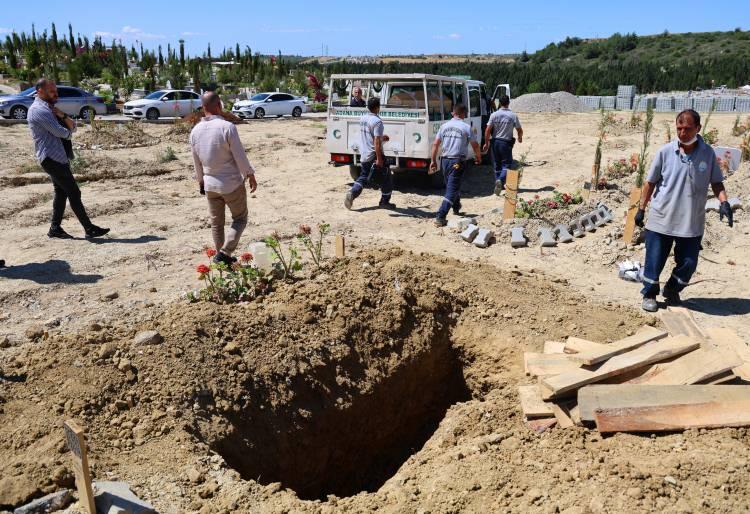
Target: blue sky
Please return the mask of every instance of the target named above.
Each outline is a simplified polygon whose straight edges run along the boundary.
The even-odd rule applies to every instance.
[[[67,24],[71,21],[76,32],[89,35],[101,34],[107,43],[115,36],[126,44],[138,41],[151,48],[185,39],[188,54],[202,53],[210,41],[213,53],[236,42],[264,53],[278,52],[320,56],[322,46],[327,45],[329,55],[415,54],[428,53],[516,53],[525,49],[530,52],[567,36],[604,37],[616,32],[656,33],[731,30],[738,26],[750,31],[750,9],[747,1],[682,1],[663,0],[612,2],[607,0],[570,2],[537,0],[489,2],[378,0],[373,2],[326,0],[315,2],[301,0],[268,2],[234,0],[186,1],[181,2],[129,0],[122,2],[94,0],[77,0],[70,2],[43,0],[28,2],[4,0],[0,5],[0,37],[11,30],[30,30],[33,22],[39,32],[55,21],[59,33],[67,33]]]

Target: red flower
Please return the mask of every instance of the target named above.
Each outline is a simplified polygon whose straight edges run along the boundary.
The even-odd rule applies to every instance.
[[[214,249],[210,248],[206,248],[205,251],[206,255],[210,258],[216,255],[217,251]]]
[[[240,257],[240,260],[243,262],[248,262],[252,260],[253,259],[253,255],[249,252],[245,252],[247,253],[243,253]]]
[[[300,225],[299,227],[299,231],[300,235],[310,235],[311,233],[311,227],[306,225]]]
[[[203,264],[201,264],[197,266],[196,271],[201,274],[205,274],[209,273],[210,269],[207,265]]]

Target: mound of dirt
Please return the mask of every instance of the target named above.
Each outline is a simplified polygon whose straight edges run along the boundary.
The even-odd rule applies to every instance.
[[[547,93],[531,93],[523,95],[511,100],[510,107],[513,111],[520,112],[585,112],[593,109],[583,104],[578,98],[571,94],[566,92],[556,92],[551,94]]]
[[[520,510],[550,502],[561,509],[617,496],[617,508],[628,510],[678,501],[732,509],[750,496],[746,481],[736,481],[726,469],[745,470],[747,463],[734,462],[749,439],[745,430],[704,431],[652,439],[622,435],[606,440],[581,428],[535,435],[522,424],[514,386],[524,380],[520,353],[571,333],[599,341],[615,340],[644,323],[643,316],[573,298],[536,273],[503,272],[491,267],[385,249],[337,262],[329,271],[280,288],[267,298],[243,305],[177,304],[136,327],[124,319],[98,325],[81,334],[43,334],[41,344],[28,345],[3,364],[4,388],[0,405],[0,507],[15,507],[28,499],[71,484],[60,424],[72,416],[86,425],[95,477],[117,476],[128,481],[137,493],[168,512],[302,511],[339,510],[413,510],[426,501],[431,510]],[[706,476],[732,483],[731,499],[718,489],[697,487]],[[141,330],[157,330],[164,340],[140,345],[134,336]],[[661,479],[668,472],[680,482],[680,495]],[[613,494],[640,486],[639,495]],[[550,489],[536,493],[542,481]]]
[[[181,143],[187,143],[189,135],[193,128],[205,115],[202,110],[190,114],[176,121],[174,125],[170,127],[162,137],[162,141]],[[229,112],[223,111],[220,115],[226,120],[234,124],[240,124],[245,123],[245,121]]]
[[[136,121],[132,121],[125,124],[94,120],[87,129],[80,130],[74,140],[74,146],[78,148],[87,149],[102,149],[135,148],[153,145],[158,143],[159,139],[151,136],[144,131],[141,123]]]

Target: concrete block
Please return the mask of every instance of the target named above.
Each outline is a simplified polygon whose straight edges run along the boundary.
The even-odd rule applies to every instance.
[[[706,203],[706,209],[705,207],[706,212],[712,211],[713,212],[719,212],[720,202],[717,198],[711,198],[713,199],[709,199]]]
[[[527,246],[527,240],[524,234],[524,227],[515,227],[511,229],[511,246],[515,248],[519,247],[523,247]]]
[[[570,231],[575,238],[585,237],[585,229],[578,219],[570,223],[569,227]]]
[[[94,482],[95,502],[98,513],[109,514],[155,514],[156,512],[153,506],[137,497],[130,489],[127,483],[123,482],[109,481],[102,481],[100,482]]]
[[[743,209],[743,207],[741,201],[738,197],[733,197],[735,198],[729,198],[728,201],[732,210]]]
[[[70,490],[63,489],[34,500],[26,505],[14,509],[13,514],[34,514],[58,511],[63,509],[73,502],[73,497]]]
[[[579,218],[579,222],[582,226],[585,231],[592,232],[596,230],[596,227],[592,218],[591,213],[584,215]]]
[[[728,160],[729,164],[729,171],[735,171],[739,168],[741,160],[741,151],[739,148],[716,146],[714,149],[717,159]]]
[[[567,226],[563,224],[559,224],[554,227],[553,232],[556,235],[559,242],[566,243],[573,241],[573,236],[569,232]]]
[[[466,217],[455,217],[457,218],[452,218],[448,220],[447,227],[450,228],[456,228],[462,231],[466,229],[469,225],[476,224],[476,220],[474,218]]]
[[[596,209],[589,214],[590,218],[594,223],[594,224],[597,228],[602,226],[606,224],[607,222],[605,218],[601,215],[598,209]]]
[[[602,219],[604,224],[608,223],[614,219],[614,216],[611,210],[607,206],[603,204],[599,204],[597,208],[597,216]]]
[[[494,236],[493,232],[487,229],[479,229],[478,233],[476,237],[473,242],[474,245],[481,248],[485,248],[489,246],[491,240]]]
[[[479,228],[475,225],[471,224],[462,232],[460,236],[464,241],[468,242],[472,242],[475,238],[479,232]]]
[[[537,231],[537,235],[540,239],[541,243],[541,246],[546,247],[553,247],[557,245],[557,243],[551,229],[543,227]]]

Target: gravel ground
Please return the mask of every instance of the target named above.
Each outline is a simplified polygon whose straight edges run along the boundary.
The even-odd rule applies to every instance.
[[[520,96],[512,100],[510,106],[512,110],[519,112],[582,112],[591,111],[590,107],[584,105],[578,98],[571,94],[566,92],[557,92],[553,93],[531,93]]]

